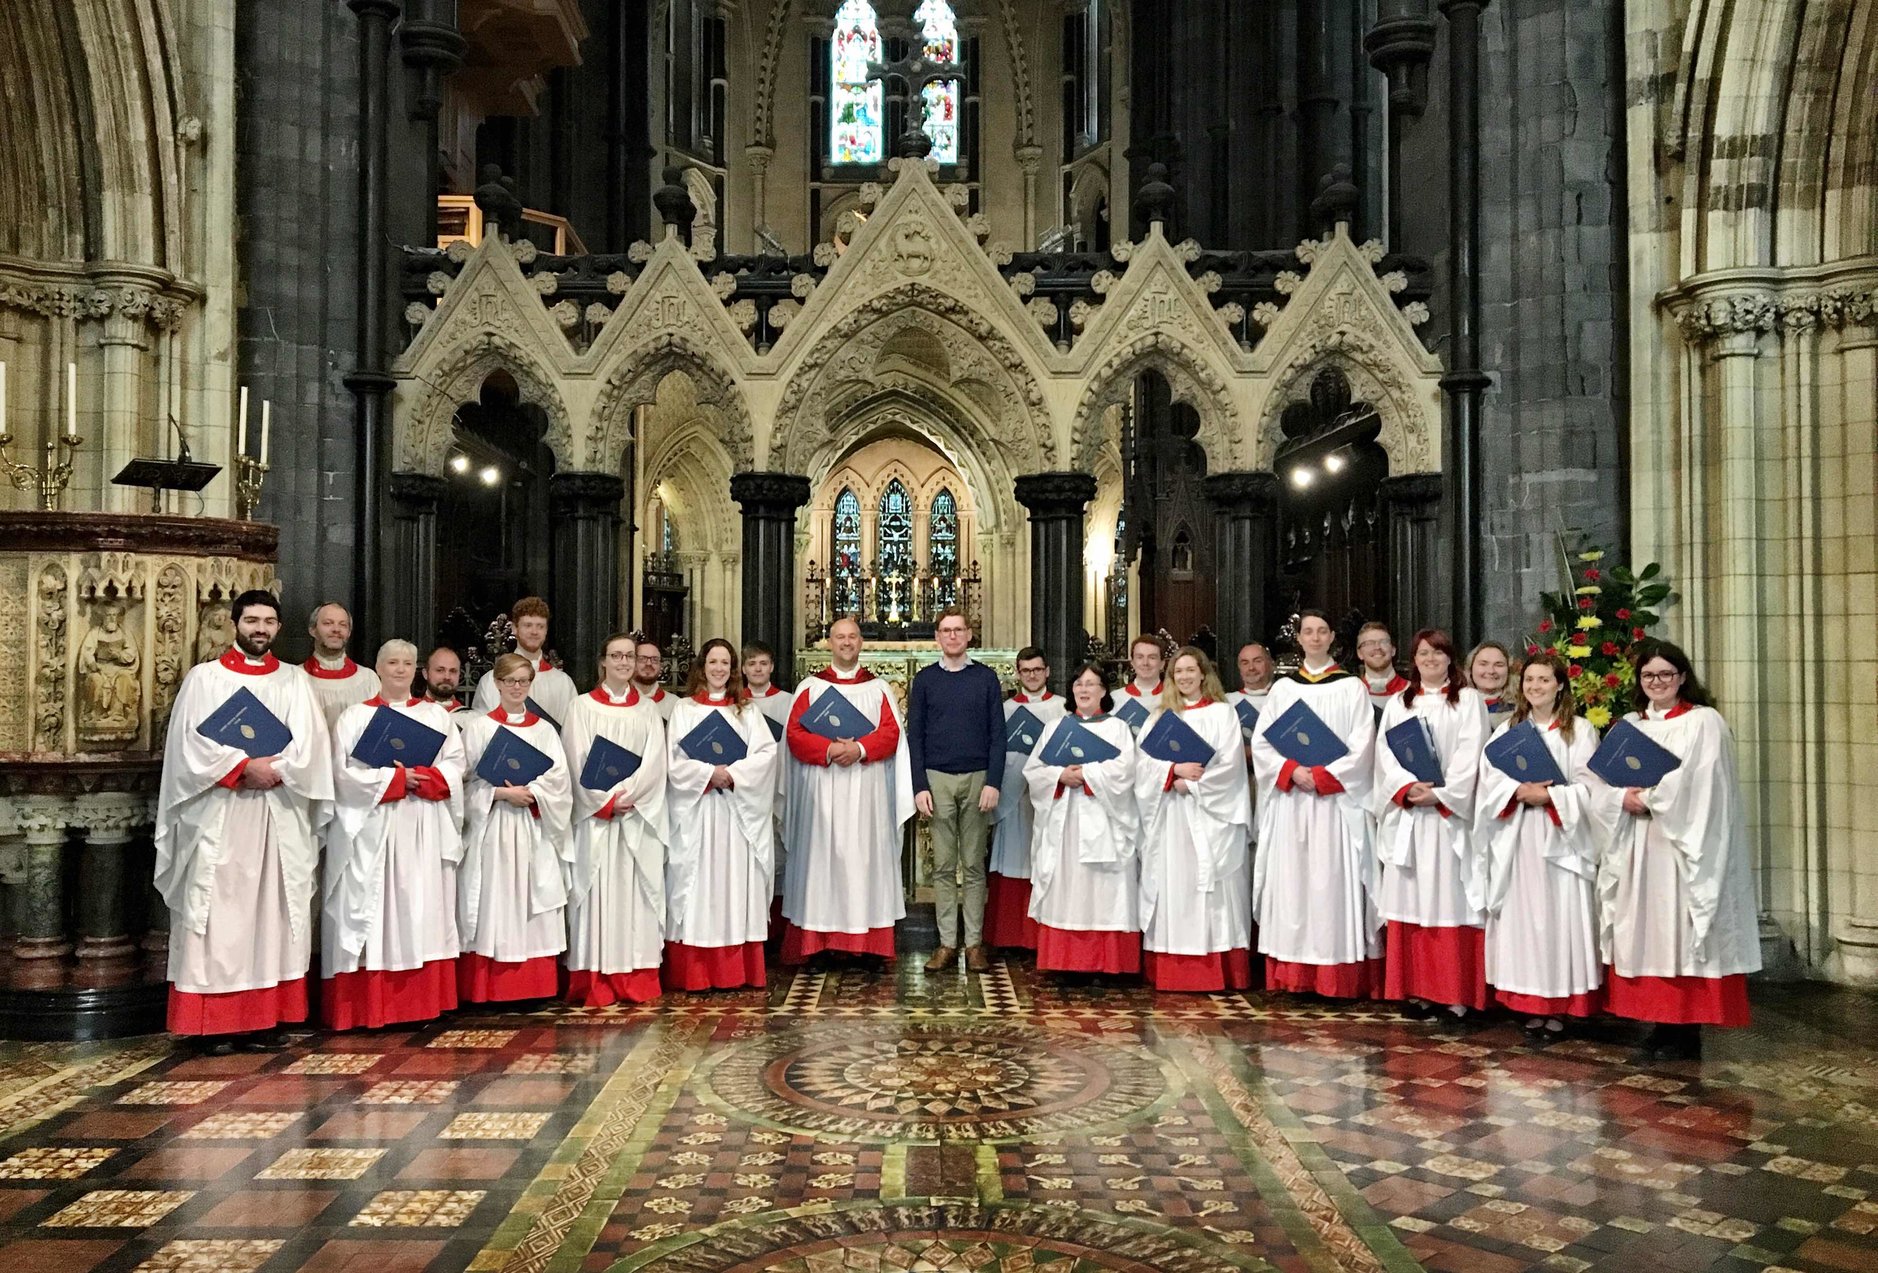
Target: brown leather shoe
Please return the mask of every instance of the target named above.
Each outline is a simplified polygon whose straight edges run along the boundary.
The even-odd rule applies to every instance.
[[[940,972],[950,969],[955,964],[957,957],[957,952],[955,948],[942,945],[936,949],[926,962],[924,966],[927,972]]]
[[[974,973],[983,973],[991,970],[991,962],[985,947],[981,945],[974,945],[967,948],[965,952],[965,961],[967,969]]]

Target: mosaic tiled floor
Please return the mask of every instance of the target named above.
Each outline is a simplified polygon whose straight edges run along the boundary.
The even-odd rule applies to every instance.
[[[768,991],[674,997],[649,1007],[523,1015],[462,1014],[427,1028],[300,1038],[283,1053],[203,1058],[152,1040],[77,1048],[8,1046],[0,1060],[0,1273],[153,1270],[391,1273],[452,1270],[869,1273],[1081,1273],[1085,1270],[1517,1273],[1878,1270],[1878,1128],[1878,997],[1812,986],[1758,988],[1754,1029],[1712,1039],[1707,1062],[1633,1066],[1625,1028],[1532,1050],[1509,1021],[1454,1037],[1372,1005],[1341,1008],[1261,995],[1155,996],[1143,990],[1059,985],[1013,960],[982,976],[925,977],[911,957],[889,972],[847,967],[778,976]]]

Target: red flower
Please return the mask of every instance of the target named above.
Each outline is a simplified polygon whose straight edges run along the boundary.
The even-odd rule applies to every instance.
[[[1601,577],[1601,572],[1595,568],[1589,568],[1583,573],[1586,580],[1590,582],[1597,582]]]
[[[1568,676],[1575,678],[1583,674],[1583,669],[1581,665],[1574,663],[1569,665],[1568,670]]]
[[[1611,641],[1604,641],[1600,648],[1600,652],[1606,656],[1614,656],[1619,653],[1619,649],[1615,642]]]
[[[1541,647],[1536,644],[1528,644],[1526,647],[1526,653],[1529,657],[1538,655],[1541,651]]]
[[[1578,604],[1578,609],[1588,611],[1594,608],[1595,601],[1591,596],[1580,597]]]
[[[1630,609],[1626,608],[1620,608],[1615,613],[1615,617],[1621,621],[1626,621],[1630,619],[1631,615]]]
[[[1538,626],[1539,633],[1543,634],[1551,631],[1554,625],[1550,619],[1542,619]]]
[[[1640,627],[1633,627],[1632,632],[1633,640],[1641,640],[1645,634],[1644,628]]]
[[[1620,682],[1618,676],[1614,674],[1607,674],[1604,680],[1606,686],[1613,689],[1618,688]]]

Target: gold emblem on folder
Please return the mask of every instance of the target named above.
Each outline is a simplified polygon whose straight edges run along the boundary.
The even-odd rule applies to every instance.
[[[1516,756],[1515,761],[1516,767],[1523,772],[1528,769],[1528,760],[1523,756]]]
[[[1073,755],[1080,759],[1085,754],[1082,748],[1073,745],[1070,749]]]
[[[1307,747],[1311,745],[1311,740],[1308,734],[1300,731],[1295,735],[1299,744]]]
[[[518,770],[522,767],[519,759],[512,758],[507,761],[508,767],[512,770]]]
[[[842,723],[841,718],[836,714],[830,713],[828,720],[830,725],[837,728],[841,727]]]
[[[723,754],[724,748],[722,742],[711,742],[711,748],[714,754],[719,755]]]
[[[1176,740],[1169,740],[1169,748],[1177,753],[1181,750],[1181,744]]]
[[[1641,760],[1635,756],[1627,756],[1624,763],[1633,771],[1642,769]]]
[[[402,751],[405,746],[404,740],[395,737],[388,740],[391,748],[396,751]]]
[[[252,726],[245,724],[239,725],[239,731],[244,739],[253,740],[256,736],[256,732]]]

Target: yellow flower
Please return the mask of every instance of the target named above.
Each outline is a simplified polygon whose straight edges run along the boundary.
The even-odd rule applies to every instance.
[[[1580,631],[1586,631],[1594,629],[1600,626],[1600,621],[1595,615],[1585,615],[1578,619],[1576,626]]]
[[[1589,657],[1591,651],[1588,646],[1572,646],[1567,648],[1566,653],[1573,658],[1582,658]]]
[[[1600,595],[1602,590],[1596,585],[1584,585],[1575,589],[1575,595]]]
[[[1589,562],[1595,562],[1602,559],[1605,554],[1602,550],[1590,550],[1578,554],[1579,560]]]
[[[1611,718],[1611,713],[1608,708],[1601,706],[1589,708],[1586,714],[1586,720],[1596,728],[1602,729],[1609,725]]]

